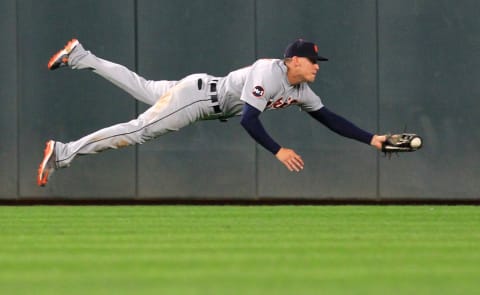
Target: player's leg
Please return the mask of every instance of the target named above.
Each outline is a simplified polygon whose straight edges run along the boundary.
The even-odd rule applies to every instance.
[[[177,84],[177,81],[169,81],[165,80],[159,81],[155,81],[147,80],[122,65],[111,62],[97,57],[89,51],[85,50],[78,40],[74,39],[66,45],[64,49],[60,51],[52,57],[49,63],[49,68],[53,70],[59,67],[67,65],[74,69],[89,69],[106,79],[127,92],[137,99],[147,104],[152,105],[172,87]]]
[[[157,137],[172,131],[176,131],[189,124],[212,115],[213,109],[211,99],[207,94],[205,87],[198,89],[198,79],[190,79],[181,83],[174,87],[155,104],[142,114],[136,119],[129,122],[115,125],[98,131],[73,142],[65,143],[58,142],[50,143],[50,146],[55,146],[51,156],[54,160],[50,161],[48,157],[44,157],[44,162],[53,161],[54,165],[51,170],[58,168],[68,167],[77,155],[81,155],[94,154],[109,149],[115,149],[135,144],[140,144]],[[39,173],[39,179],[42,179],[41,170]]]

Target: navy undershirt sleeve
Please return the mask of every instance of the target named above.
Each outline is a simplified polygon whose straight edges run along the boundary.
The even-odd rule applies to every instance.
[[[344,118],[334,113],[325,107],[323,107],[320,109],[309,113],[311,116],[333,131],[340,135],[357,140],[366,144],[370,144],[373,136],[373,134],[363,130]]]
[[[260,111],[247,103],[245,103],[242,115],[241,124],[246,130],[253,139],[258,143],[275,155],[280,150],[281,146],[272,139],[266,131],[263,126],[259,118],[261,111]]]

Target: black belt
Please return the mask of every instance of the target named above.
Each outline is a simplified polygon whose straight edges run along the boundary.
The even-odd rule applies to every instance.
[[[219,80],[211,80],[210,84],[209,82],[210,88],[210,92],[209,94],[211,98],[211,100],[214,104],[213,108],[215,113],[218,114],[218,113],[222,113],[221,109],[219,105],[217,91],[217,81]]]

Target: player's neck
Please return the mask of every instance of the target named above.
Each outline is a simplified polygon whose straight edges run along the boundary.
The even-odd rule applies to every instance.
[[[303,76],[300,75],[293,70],[292,69],[288,69],[287,72],[287,79],[290,85],[294,86],[302,83],[305,82]]]
[[[290,63],[285,63],[287,70],[286,74],[287,76],[287,80],[291,86],[295,86],[304,82],[305,82],[305,79],[297,69],[298,68],[294,66]]]

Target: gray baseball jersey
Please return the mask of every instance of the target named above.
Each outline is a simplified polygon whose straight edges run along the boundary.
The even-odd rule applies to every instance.
[[[253,65],[231,72],[227,76],[220,78],[205,74],[196,74],[190,75],[179,81],[148,81],[122,65],[116,64],[97,57],[79,44],[70,54],[68,62],[70,67],[74,69],[89,69],[126,91],[137,99],[152,106],[137,118],[128,122],[105,128],[74,141],[67,143],[56,141],[55,148],[55,161],[57,168],[68,167],[77,155],[92,154],[108,149],[114,149],[134,144],[139,144],[172,131],[176,131],[196,121],[202,120],[223,119],[241,114],[245,101],[260,111],[283,108],[292,105],[297,105],[307,111],[319,110],[323,106],[320,99],[310,88],[306,82],[292,87],[287,80],[287,69],[282,60],[274,59],[263,59],[256,61]]]
[[[231,72],[226,77],[219,81],[219,95],[224,98],[222,108],[229,114],[238,114],[243,107],[243,102],[246,102],[261,111],[284,108],[293,105],[297,105],[306,111],[314,111],[319,109],[323,106],[321,100],[310,88],[307,83],[303,83],[293,86],[287,81],[287,69],[283,61],[278,59],[260,59],[251,66]]]

